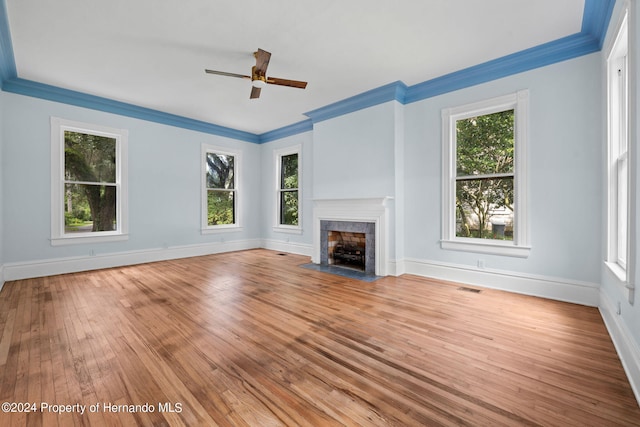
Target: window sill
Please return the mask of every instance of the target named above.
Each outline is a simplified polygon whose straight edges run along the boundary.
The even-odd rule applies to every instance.
[[[81,234],[83,235],[71,236],[59,237],[51,238],[50,241],[52,246],[59,246],[79,244],[101,243],[119,241],[123,241],[128,240],[128,234],[121,234],[97,235]]]
[[[517,246],[510,242],[508,243],[502,243],[499,241],[494,242],[492,241],[478,241],[481,239],[458,239],[456,240],[441,240],[441,247],[442,249],[472,252],[494,255],[508,256],[522,258],[528,258],[531,248],[532,247],[524,246]]]
[[[626,270],[622,268],[619,264],[613,262],[609,262],[605,261],[605,264],[618,280],[624,285],[626,285],[627,277]]]
[[[298,226],[297,226],[275,225],[277,226],[273,226],[273,231],[275,232],[291,234],[302,234],[303,232],[302,228]]]
[[[231,232],[238,232],[243,230],[243,228],[237,225],[222,225],[218,226],[214,226],[206,228],[201,229],[201,234],[205,235],[208,234],[226,233]]]

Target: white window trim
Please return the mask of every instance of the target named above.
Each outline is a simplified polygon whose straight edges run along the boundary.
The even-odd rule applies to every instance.
[[[68,120],[55,117],[51,117],[51,190],[51,246],[76,244],[97,243],[128,240],[128,131],[124,129],[118,129]],[[116,206],[117,230],[81,233],[65,233],[65,220],[63,210],[65,157],[64,131],[79,132],[108,137],[116,139],[116,184],[117,190]]]
[[[624,9],[615,28],[615,35],[605,50],[607,58],[605,64],[606,69],[607,107],[607,250],[605,264],[609,269],[622,284],[632,289],[629,281],[633,267],[633,257],[631,245],[631,237],[633,215],[631,210],[635,203],[634,191],[632,191],[631,170],[634,166],[632,162],[629,124],[631,102],[629,98],[631,94],[629,83],[631,72],[629,65],[629,3],[624,1]],[[627,173],[626,197],[627,207],[625,228],[627,232],[625,257],[621,260],[619,254],[619,239],[618,210],[619,186],[618,167],[621,161],[626,163]],[[624,129],[620,129],[619,109],[614,106],[620,103],[619,97],[618,74],[619,58],[627,56],[626,67],[626,84],[625,116],[622,120]],[[626,151],[621,154],[620,140],[621,132],[626,140]]]
[[[293,234],[302,234],[302,191],[301,187],[302,179],[302,170],[301,166],[302,160],[302,145],[297,145],[295,146],[274,150],[275,176],[275,201],[274,223],[273,230],[277,232]],[[281,200],[280,196],[281,160],[283,156],[291,155],[292,154],[298,154],[298,225],[294,226],[280,223],[280,206]]]
[[[530,252],[528,214],[527,155],[529,90],[522,90],[515,93],[458,107],[449,108],[442,111],[442,124],[443,146],[442,234],[441,247],[445,249],[526,258]],[[515,143],[514,186],[515,193],[514,202],[514,235],[512,241],[457,237],[455,231],[456,224],[455,217],[456,155],[456,120],[503,111],[514,108]]]
[[[241,222],[242,204],[240,193],[242,186],[241,180],[242,158],[241,152],[227,148],[205,144],[202,144],[201,151],[201,234],[212,234],[224,232],[234,232],[242,230]],[[234,157],[234,188],[235,194],[234,198],[235,208],[235,224],[212,225],[208,225],[208,205],[206,176],[207,172],[206,163],[206,157],[207,153],[211,153],[227,155]]]

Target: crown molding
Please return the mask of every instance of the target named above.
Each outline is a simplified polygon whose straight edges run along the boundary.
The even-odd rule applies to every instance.
[[[6,0],[0,0],[0,89],[3,88],[3,84],[6,80],[17,77],[17,74],[15,60],[9,28],[6,4]]]
[[[585,3],[581,33],[593,37],[598,42],[598,49],[601,49],[603,45],[610,20],[612,15],[616,0],[585,0]]]
[[[598,41],[589,35],[576,34],[570,36],[480,64],[417,84],[408,88],[404,102],[406,104],[418,101],[446,93],[480,84],[545,66],[598,51]]]
[[[602,45],[616,0],[585,0],[585,5],[581,32],[509,55],[439,77],[408,87],[401,81],[377,88],[312,111],[305,113],[315,123],[349,113],[381,103],[393,100],[406,104],[527,71],[599,51]]]
[[[313,130],[313,123],[311,119],[307,119],[296,123],[273,130],[259,135],[259,143],[264,143],[269,142],[298,134],[307,132]]]
[[[2,90],[8,92],[62,103],[120,115],[196,131],[230,138],[253,143],[259,143],[259,135],[213,124],[138,106],[105,98],[19,78],[12,78],[3,83]]]
[[[403,104],[407,87],[402,81],[397,81],[392,83],[382,86],[326,106],[304,113],[307,116],[311,119],[313,123],[317,123],[326,120],[356,111],[376,105],[395,100]]]
[[[259,144],[313,130],[313,124],[376,105],[394,100],[404,105],[435,96],[581,56],[601,50],[616,0],[585,0],[582,25],[579,33],[439,77],[408,87],[403,82],[399,81],[382,86],[326,106],[304,113],[309,119],[267,132],[259,135],[121,102],[56,87],[18,78],[8,23],[6,0],[0,0],[0,88],[6,91],[164,124]]]

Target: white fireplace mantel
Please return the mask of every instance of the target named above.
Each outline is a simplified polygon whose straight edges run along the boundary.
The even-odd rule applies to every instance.
[[[319,265],[321,257],[321,221],[341,221],[370,222],[375,223],[375,275],[382,276],[387,276],[388,254],[388,240],[389,232],[388,203],[393,197],[381,197],[379,198],[333,199],[315,199],[313,213],[313,243],[312,262]]]

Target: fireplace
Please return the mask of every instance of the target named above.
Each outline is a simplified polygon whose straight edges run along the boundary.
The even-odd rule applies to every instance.
[[[313,243],[312,262],[321,265],[338,265],[348,258],[356,260],[362,257],[362,249],[364,246],[364,266],[362,271],[368,275],[387,276],[389,258],[388,242],[389,230],[388,215],[389,203],[392,199],[388,197],[380,198],[356,199],[314,199],[313,224]],[[352,244],[338,255],[338,263],[336,263],[335,248],[339,243],[332,243],[333,251],[330,262],[329,251],[330,231],[340,237],[345,244],[345,235],[350,242],[356,234],[355,249]],[[364,234],[364,245],[361,241]],[[337,242],[338,238],[330,237]]]
[[[365,271],[366,235],[363,233],[358,233],[334,231],[328,231],[328,264],[349,268],[361,271]]]
[[[364,272],[368,274],[375,274],[375,223],[371,222],[353,221],[336,221],[322,220],[320,223],[320,264],[325,265],[332,265],[356,269]]]

